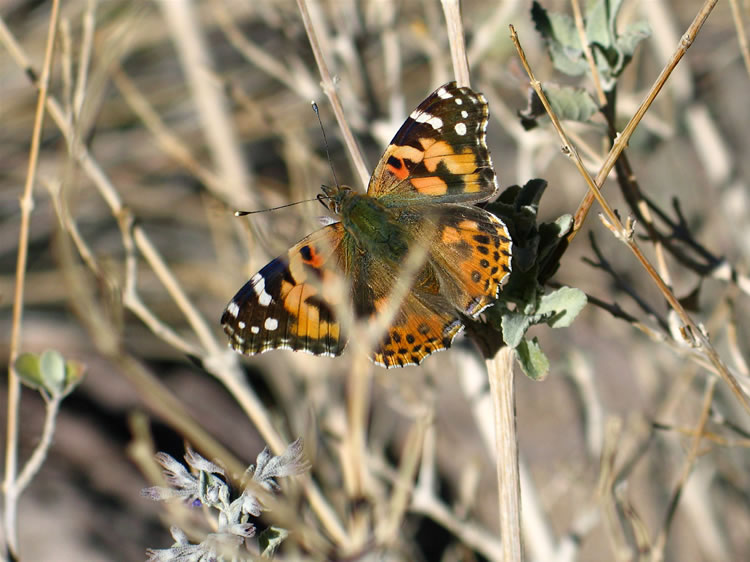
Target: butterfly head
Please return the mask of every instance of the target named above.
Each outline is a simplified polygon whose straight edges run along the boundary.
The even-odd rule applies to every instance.
[[[354,194],[350,187],[337,185],[332,186],[322,185],[321,188],[323,192],[319,197],[319,201],[332,212],[338,215],[341,214],[341,210],[344,205],[344,202]]]

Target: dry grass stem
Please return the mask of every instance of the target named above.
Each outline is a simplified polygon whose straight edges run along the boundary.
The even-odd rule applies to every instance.
[[[56,35],[58,26],[59,0],[55,0],[52,5],[42,71],[38,84],[37,101],[25,184],[23,194],[20,200],[21,219],[18,242],[12,320],[8,356],[8,389],[5,474],[3,479],[4,507],[3,521],[8,550],[14,558],[18,555],[17,501],[22,490],[17,479],[19,418],[21,388],[14,364],[20,352],[25,280],[27,264],[30,221],[34,205],[33,192],[38,162],[50,74],[54,56]],[[50,437],[54,426],[54,417],[48,422],[53,424],[49,431]],[[2,25],[3,33],[7,29]],[[49,435],[46,429],[43,435]]]
[[[734,21],[738,40],[744,63],[749,76],[750,76],[750,46],[749,46],[740,8],[737,0],[730,0],[730,4],[732,12],[732,17]]]
[[[496,460],[500,513],[500,533],[503,549],[503,561],[522,561],[521,526],[521,509],[520,486],[518,471],[518,443],[516,435],[515,402],[513,366],[515,362],[515,351],[505,346],[495,357],[487,361],[490,389],[493,399],[497,456]]]
[[[322,29],[321,25],[316,26],[310,15],[308,4],[315,4],[316,0],[297,0],[299,10],[322,80],[321,86],[331,105],[354,168],[359,176],[361,186],[366,188],[369,183],[370,173],[348,123],[339,98],[336,92],[336,88],[326,60],[326,53],[331,51],[323,51],[319,39]]]
[[[469,71],[464,33],[464,27],[461,20],[460,5],[459,0],[441,0],[447,27],[447,34],[449,42],[452,64],[455,78],[459,86],[470,87],[470,82]]]
[[[600,76],[586,34],[582,12],[580,6],[579,0],[571,0],[571,4],[573,11],[576,28],[578,32],[584,55],[589,65],[591,75],[599,106],[603,108],[607,103],[607,99],[602,86]]]

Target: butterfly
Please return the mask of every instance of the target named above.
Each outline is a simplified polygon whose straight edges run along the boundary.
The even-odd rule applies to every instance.
[[[371,347],[370,357],[374,363],[388,368],[419,364],[432,353],[448,348],[467,320],[493,304],[510,273],[512,244],[506,224],[490,213],[472,204],[495,196],[498,186],[485,138],[489,112],[484,95],[450,81],[436,90],[412,112],[386,149],[371,178],[366,195],[345,186],[323,187],[321,198],[339,219],[304,238],[283,255],[272,261],[251,278],[230,301],[220,319],[232,348],[249,356],[275,349],[290,349],[318,355],[340,356],[348,341],[335,312],[347,301],[356,318],[375,322],[379,314],[391,312],[389,326]],[[405,276],[409,282],[399,301],[389,299]],[[411,256],[421,253],[420,261],[405,274]],[[335,283],[343,277],[345,285]]]

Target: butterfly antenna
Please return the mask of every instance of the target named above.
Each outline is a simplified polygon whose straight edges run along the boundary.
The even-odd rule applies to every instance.
[[[238,217],[245,216],[253,214],[266,212],[273,211],[293,206],[299,204],[308,202],[319,201],[320,197],[317,197],[313,199],[304,200],[291,203],[271,208],[249,211],[235,211],[234,215]]]
[[[339,182],[338,182],[334,167],[330,156],[329,147],[327,142],[327,138],[325,132],[319,113],[319,109],[316,102],[314,100],[310,103],[312,104],[312,108],[316,115],[320,126],[324,142],[325,149],[330,167],[332,172],[333,178],[336,186],[339,187]]]

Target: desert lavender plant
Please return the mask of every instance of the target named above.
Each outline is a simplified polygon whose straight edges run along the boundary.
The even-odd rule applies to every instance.
[[[256,465],[248,468],[242,481],[247,483],[238,496],[225,481],[225,470],[189,449],[184,459],[196,474],[189,472],[185,466],[169,455],[160,452],[156,456],[157,462],[163,466],[169,487],[154,486],[143,490],[142,494],[158,501],[180,498],[196,507],[205,506],[215,509],[218,513],[217,532],[209,534],[200,544],[191,544],[183,531],[174,525],[170,530],[175,542],[169,549],[151,549],[147,551],[149,561],[159,562],[172,561],[187,562],[237,560],[248,560],[258,557],[250,554],[248,539],[255,537],[255,526],[248,522],[251,516],[259,517],[264,507],[256,492],[260,488],[272,493],[280,490],[275,478],[296,475],[309,469],[309,464],[303,457],[303,444],[301,439],[297,439],[280,456],[272,456],[267,447],[257,456]],[[270,556],[286,535],[285,530],[272,526],[260,535],[258,551],[265,556]]]

